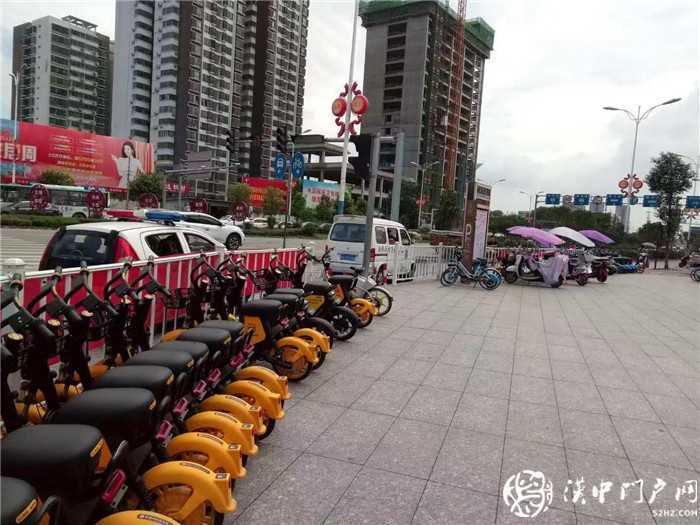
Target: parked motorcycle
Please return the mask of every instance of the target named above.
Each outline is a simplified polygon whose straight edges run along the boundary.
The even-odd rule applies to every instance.
[[[556,254],[544,260],[537,260],[531,255],[516,254],[514,262],[506,268],[505,279],[510,285],[519,280],[530,282],[543,282],[554,288],[560,287],[564,282],[567,274],[568,256],[561,254]]]

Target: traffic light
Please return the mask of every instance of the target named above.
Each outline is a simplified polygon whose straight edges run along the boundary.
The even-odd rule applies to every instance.
[[[226,147],[230,154],[233,154],[235,150],[236,140],[235,130],[230,129],[226,131]]]
[[[287,131],[286,127],[278,127],[276,130],[276,140],[277,150],[281,153],[285,155],[287,154],[287,144],[288,140],[287,135]]]
[[[348,159],[352,165],[356,174],[363,179],[368,180],[370,175],[371,155],[372,135],[368,134],[361,134],[357,135],[351,135],[350,140],[355,146],[358,153],[358,157],[352,157]]]

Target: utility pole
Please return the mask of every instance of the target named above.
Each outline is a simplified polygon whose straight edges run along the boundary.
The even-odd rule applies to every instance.
[[[369,275],[371,241],[373,229],[373,220],[375,204],[376,183],[377,183],[381,137],[380,133],[377,132],[372,138],[371,153],[370,176],[368,195],[368,199],[366,211],[366,224],[364,240],[363,259],[363,268],[366,274]]]
[[[402,181],[404,149],[405,132],[401,131],[396,138],[394,171],[391,206],[391,220],[399,221],[401,191]]]

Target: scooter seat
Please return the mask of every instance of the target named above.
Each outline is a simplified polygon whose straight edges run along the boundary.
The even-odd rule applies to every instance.
[[[287,307],[294,309],[298,308],[300,306],[303,299],[293,294],[287,294],[281,290],[274,293],[267,295],[264,299],[278,301]]]
[[[323,295],[327,294],[333,290],[333,286],[325,281],[312,281],[304,285],[304,291],[307,293]]]
[[[245,303],[241,308],[241,315],[244,320],[246,316],[255,317],[261,317],[271,325],[275,325],[279,322],[280,311],[282,307],[282,302],[272,300],[262,299]]]
[[[100,430],[111,446],[124,439],[134,448],[148,442],[153,433],[156,420],[155,416],[156,400],[153,394],[149,390],[142,388],[111,388],[91,390],[87,391],[69,401],[56,412],[52,421],[59,424],[91,424]],[[50,437],[43,446],[49,443],[55,447]]]
[[[38,499],[39,497],[35,489],[28,483],[20,479],[3,476],[0,480],[0,490],[2,505],[0,508],[0,524],[7,525],[19,523],[23,523],[27,525],[35,525],[39,516],[35,516],[35,512],[39,510]]]
[[[241,322],[233,320],[208,320],[199,324],[198,327],[183,332],[182,336],[184,336],[190,332],[195,332],[200,329],[209,329],[224,330],[228,332],[232,338],[238,337],[243,328],[243,324]],[[184,337],[179,338],[184,340]]]
[[[123,366],[109,369],[105,374],[95,380],[94,388],[98,389],[107,388],[144,388],[150,391],[158,401],[171,394],[171,390],[174,379],[172,372],[167,367],[151,365],[152,366],[133,366],[129,367]]]
[[[98,447],[103,435],[96,427],[84,425],[42,424],[42,425],[22,427],[12,432],[3,439],[0,449],[0,456],[3,475],[21,479],[31,484],[44,497],[51,495],[66,496],[70,498],[79,497],[89,491],[100,456]],[[6,499],[3,492],[3,517]],[[7,523],[3,518],[2,524]]]
[[[304,289],[298,288],[277,288],[271,292],[271,294],[275,294],[280,293],[296,295],[298,297],[302,297],[306,294],[305,293]]]
[[[328,282],[334,285],[339,285],[346,289],[352,286],[355,279],[355,277],[351,275],[345,275],[342,274],[338,275],[333,275],[328,278]]]
[[[169,368],[176,378],[182,374],[188,374],[194,368],[194,361],[190,354],[182,351],[162,350],[149,350],[144,352],[140,352],[131,357],[125,364],[125,366],[157,365]]]
[[[206,360],[209,355],[209,347],[203,342],[192,341],[176,340],[157,343],[148,351],[178,351],[187,353],[194,359],[197,366],[201,361]]]

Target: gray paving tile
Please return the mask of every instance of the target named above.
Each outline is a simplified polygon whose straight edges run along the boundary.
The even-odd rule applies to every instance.
[[[546,343],[539,343],[528,341],[516,341],[515,354],[517,355],[528,356],[540,359],[549,359],[549,354]]]
[[[607,410],[609,414],[613,415],[645,420],[655,422],[660,421],[645,398],[640,392],[602,387],[598,387]]]
[[[433,387],[424,386],[420,386],[415,392],[401,413],[402,418],[414,419],[431,423],[445,425],[449,425],[461,396],[461,393],[453,390],[437,389]]]
[[[502,457],[503,443],[503,437],[496,436],[453,427],[448,432],[430,477],[434,481],[464,488],[498,495],[500,491],[498,485]]]
[[[443,354],[446,348],[442,345],[428,343],[422,341],[411,347],[410,351],[405,354],[408,358],[425,361],[437,362],[442,354]]]
[[[497,501],[497,497],[479,492],[428,481],[426,488],[412,522],[413,525],[493,525],[495,517]]]
[[[471,393],[493,397],[509,398],[510,393],[510,386],[511,376],[508,374],[481,369],[474,369],[467,384],[465,391]]]
[[[409,524],[417,507],[426,482],[415,478],[365,467],[359,473],[325,522],[327,524],[349,525],[354,524]]]
[[[417,328],[403,326],[400,330],[398,330],[392,334],[392,338],[398,339],[402,339],[408,341],[413,342],[419,339],[425,332],[425,330]]]
[[[433,363],[424,361],[403,358],[399,358],[383,375],[383,379],[407,383],[420,384],[424,378],[433,367]]]
[[[408,354],[416,345],[416,341],[409,341],[392,337],[387,337],[377,342],[371,352],[371,354],[376,356],[379,355],[399,357]]]
[[[544,512],[533,518],[525,518],[517,517],[502,500],[499,503],[499,510],[496,525],[528,525],[535,523],[538,525],[576,525],[577,522],[575,513],[554,508],[549,508]]]
[[[639,390],[643,392],[648,393],[672,396],[683,397],[683,394],[674,383],[659,371],[646,369],[637,368],[626,366],[627,371]]]
[[[516,353],[514,361],[513,373],[533,377],[538,377],[548,379],[552,379],[552,374],[550,364],[547,359],[536,358],[528,355],[523,355]]]
[[[667,424],[666,427],[679,445],[689,460],[700,473],[700,434],[694,429],[683,427],[675,427]]]
[[[237,481],[234,490],[234,497],[238,506],[235,516],[239,516],[277,477],[299,456],[301,452],[274,446],[263,442],[259,446],[258,454],[249,458],[247,465],[247,473],[245,478]]]
[[[393,417],[385,415],[349,409],[345,412],[331,425],[311,444],[309,451],[318,455],[361,464],[365,462],[381,439],[386,433],[394,421]]]
[[[553,344],[555,345],[550,344],[548,348],[550,358],[553,360],[568,361],[581,363],[585,363],[583,356],[576,346],[564,346]]]
[[[590,365],[590,371],[595,383],[599,386],[621,389],[632,390],[637,391],[637,386],[621,365],[605,364],[594,363]]]
[[[624,451],[608,415],[591,413],[566,409],[559,412],[563,430],[565,447],[578,450],[625,457]]]
[[[516,328],[509,328],[493,326],[486,333],[487,337],[502,338],[514,340],[516,335]]]
[[[634,461],[644,461],[682,468],[693,468],[685,455],[673,439],[667,428],[660,424],[613,416],[613,422],[629,458]]]
[[[697,500],[697,494],[692,495],[676,493],[677,489],[684,486],[689,481],[697,483],[698,473],[693,470],[687,470],[641,462],[632,462],[633,467],[639,479],[644,479],[643,489],[645,497],[653,511],[661,512],[668,509],[676,509],[677,511],[696,512],[696,522],[700,512],[700,504]],[[674,519],[669,517],[668,522],[678,522],[691,521],[692,515],[682,519]],[[657,522],[664,521],[657,518]]]
[[[425,330],[421,335],[419,339],[423,341],[431,343],[438,344],[448,345],[453,339],[455,335],[454,333],[442,331],[434,330]]]
[[[268,524],[272,525],[289,524],[320,524],[348,487],[359,470],[360,466],[336,460],[306,454],[299,457],[237,520],[236,524]]]
[[[637,478],[628,459],[607,456],[576,451],[567,451],[567,456],[572,482],[579,478],[584,478],[586,486],[584,493],[585,504],[581,498],[575,505],[576,512],[595,517],[628,523],[650,524],[654,523],[649,507],[645,503],[637,504],[632,501],[619,499],[620,484],[634,482]],[[606,494],[603,502],[592,496],[591,491],[594,484],[598,485],[601,480],[612,482],[613,490]],[[568,491],[570,500],[573,492]]]
[[[362,375],[374,378],[378,378],[398,359],[393,356],[376,356],[369,354],[367,354],[360,357],[346,369],[346,373],[351,374]]]
[[[647,394],[646,396],[656,412],[665,424],[670,425],[700,429],[700,410],[690,401],[686,399],[653,394]]]
[[[507,434],[514,439],[529,440],[544,443],[560,445],[563,443],[559,419],[556,407],[522,402],[511,400],[509,407],[507,428]]]
[[[692,401],[698,406],[700,406],[700,382],[693,378],[685,376],[677,376],[673,375],[668,377],[677,387],[681,391]]]
[[[381,379],[372,384],[353,404],[351,407],[357,410],[364,410],[393,416],[397,416],[406,404],[415,390],[417,389],[417,385],[385,380]]]
[[[307,395],[306,399],[323,403],[329,403],[347,407],[349,406],[375,382],[375,378],[354,374],[343,373],[334,377]]]
[[[438,361],[424,379],[422,384],[426,386],[432,386],[438,388],[450,389],[462,392],[467,384],[467,381],[472,369],[468,367],[456,365],[449,365]]]
[[[474,365],[475,368],[510,374],[512,372],[513,364],[513,357],[510,353],[492,352],[482,352],[479,355]]]
[[[551,361],[552,375],[555,380],[560,380],[587,383],[593,383],[593,378],[590,373],[588,367],[585,363],[579,363],[570,361],[554,360]]]
[[[450,343],[449,347],[455,347],[460,348],[467,351],[478,351],[482,346],[484,342],[484,337],[468,334],[457,333],[454,337]]]
[[[591,383],[579,383],[568,381],[554,381],[557,399],[557,403],[560,408],[586,411],[600,413],[605,413],[605,408],[595,385]]]
[[[416,477],[424,479],[428,479],[447,429],[446,427],[413,420],[399,418],[394,423],[367,462],[367,466]]]
[[[440,357],[439,362],[444,364],[471,367],[474,365],[478,355],[479,350],[472,350],[456,347],[447,347]]]
[[[553,384],[550,379],[537,378],[513,374],[512,379],[510,396],[512,400],[520,401],[524,401],[537,404],[556,405]]]
[[[337,419],[345,411],[343,407],[306,400],[301,400],[286,412],[286,417],[277,423],[275,429],[270,436],[266,439],[266,443],[292,449],[303,451],[310,445],[312,441]]]
[[[452,422],[453,426],[481,432],[485,432],[495,434],[503,434],[505,431],[508,407],[508,400],[499,398],[489,397],[479,395],[465,392],[457,408]]]

